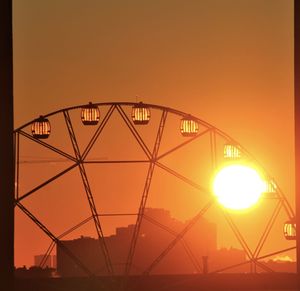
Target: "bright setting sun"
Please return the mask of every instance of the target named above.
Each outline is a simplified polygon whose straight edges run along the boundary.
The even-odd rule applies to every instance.
[[[261,195],[265,188],[265,184],[261,178],[257,171],[252,168],[243,165],[239,165],[235,164],[222,168],[216,175],[214,179],[213,186],[213,191],[217,198],[220,204],[227,208],[235,210],[240,210],[248,208],[254,205],[259,199]]]

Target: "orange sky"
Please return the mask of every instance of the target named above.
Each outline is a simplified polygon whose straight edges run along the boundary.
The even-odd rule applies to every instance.
[[[249,150],[272,174],[292,204],[294,187],[293,90],[293,0],[287,0],[196,0],[186,1],[170,0],[160,1],[156,0],[148,1],[128,0],[104,1],[92,0],[86,1],[74,0],[48,1],[29,0],[25,1],[14,0],[15,128],[40,115],[62,108],[88,102],[125,101],[140,101],[172,107],[194,115],[213,124],[233,137]],[[28,254],[23,259],[29,265],[32,256]],[[21,261],[17,255],[16,261],[21,265]]]

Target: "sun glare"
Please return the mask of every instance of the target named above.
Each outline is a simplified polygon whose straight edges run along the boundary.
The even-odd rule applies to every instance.
[[[240,210],[248,208],[256,204],[265,188],[265,184],[261,178],[257,171],[252,168],[242,165],[231,165],[223,168],[219,171],[215,177],[213,184],[213,191],[217,198],[220,204],[227,208],[235,210]]]

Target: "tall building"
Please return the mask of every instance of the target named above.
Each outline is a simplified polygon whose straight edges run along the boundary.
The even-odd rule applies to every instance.
[[[43,268],[52,268],[53,266],[52,261],[52,257],[51,255],[47,255],[46,257],[43,255],[35,255],[34,258],[34,266],[40,267]]]

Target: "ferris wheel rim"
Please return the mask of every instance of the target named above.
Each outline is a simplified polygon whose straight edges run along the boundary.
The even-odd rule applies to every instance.
[[[254,155],[235,139],[224,131],[208,122],[192,114],[167,106],[150,103],[141,102],[119,101],[113,101],[111,102],[86,102],[88,103],[73,106],[65,107],[40,116],[20,126],[14,130],[14,134],[31,125],[35,121],[42,116],[44,118],[48,118],[57,114],[58,114],[73,110],[81,109],[90,104],[101,107],[110,106],[130,106],[132,107],[141,104],[151,109],[155,109],[169,112],[178,116],[185,117],[189,117],[198,122],[202,125],[213,131],[217,134],[221,136],[229,142],[239,147],[265,174],[265,176],[275,181],[273,177],[267,170],[265,166],[254,157]],[[276,182],[277,189],[284,198],[288,204],[289,204],[282,190]],[[294,212],[291,206],[289,205],[290,211],[291,209],[294,216]]]

